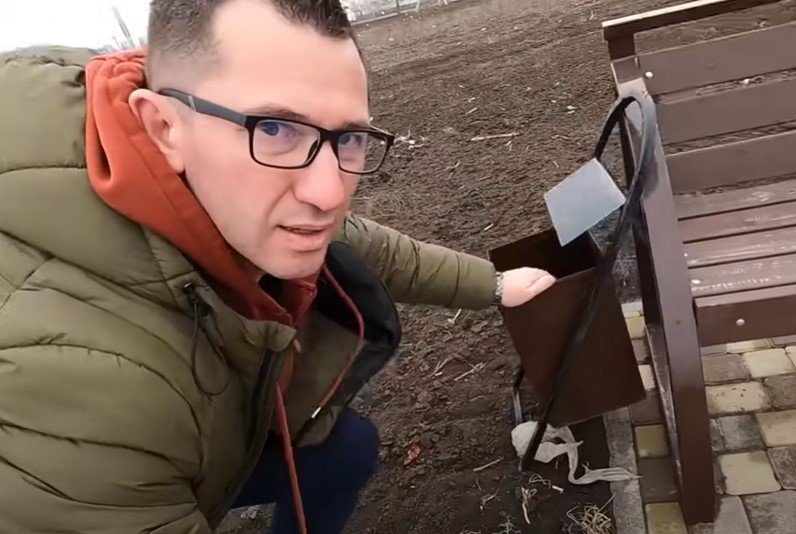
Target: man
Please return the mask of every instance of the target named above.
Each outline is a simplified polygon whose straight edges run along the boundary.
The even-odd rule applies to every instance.
[[[208,533],[234,504],[277,502],[274,532],[340,533],[379,458],[376,428],[344,407],[394,353],[401,333],[392,300],[478,309],[497,300],[510,307],[527,301],[554,283],[548,274],[528,268],[497,276],[490,262],[416,241],[347,212],[357,182],[380,167],[393,137],[369,124],[367,74],[339,0],[152,0],[148,57],[140,50],[90,60],[85,50],[57,50],[38,56],[8,56],[0,62],[0,434],[0,532]]]

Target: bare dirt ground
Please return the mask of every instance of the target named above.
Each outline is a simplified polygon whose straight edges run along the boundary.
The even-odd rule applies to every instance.
[[[599,21],[662,3],[652,2],[589,2],[581,0],[462,0],[447,8],[378,22],[360,30],[360,38],[372,72],[375,120],[402,137],[383,176],[361,186],[358,211],[419,238],[486,257],[488,250],[549,227],[543,193],[589,158],[599,127],[614,96]],[[379,425],[384,443],[382,471],[368,489],[348,530],[351,534],[561,532],[572,507],[605,504],[611,496],[607,483],[579,488],[566,482],[566,462],[537,470],[564,490],[563,495],[538,484],[529,486],[530,473],[519,473],[510,438],[510,389],[516,356],[497,312],[462,312],[452,324],[456,311],[404,308],[405,343],[399,360],[375,386],[369,414]],[[597,468],[608,464],[602,421],[596,420],[575,429],[585,441],[582,460]],[[528,525],[523,516],[521,487],[539,489]],[[407,467],[407,450],[415,443],[420,446],[420,457]],[[471,142],[474,137],[511,133],[516,137]],[[482,362],[486,368],[460,380],[455,379]],[[449,356],[458,357],[436,374],[433,370]],[[503,461],[481,472],[472,471],[501,457]]]
[[[589,159],[600,127],[614,95],[600,21],[678,2],[653,0],[462,0],[448,6],[379,21],[359,28],[359,37],[371,70],[374,122],[400,135],[386,170],[361,186],[355,208],[360,213],[421,239],[486,257],[490,249],[549,227],[543,193]],[[402,309],[406,337],[399,358],[373,385],[373,397],[362,410],[378,423],[382,437],[382,470],[365,493],[347,532],[355,534],[582,532],[568,526],[567,512],[576,506],[605,504],[611,496],[607,483],[579,488],[566,482],[566,463],[539,469],[539,473],[564,489],[562,495],[541,485],[529,485],[529,473],[519,473],[510,438],[510,389],[516,357],[498,313],[407,307]],[[755,28],[777,13],[763,10],[757,16],[739,15],[717,25],[713,20],[695,24],[673,33],[656,35],[642,42],[673,45],[720,34],[732,28]],[[598,419],[576,427],[576,435],[584,439],[582,460],[596,468],[608,465],[603,423]],[[539,489],[526,525],[521,506],[522,487]],[[619,290],[625,300],[634,296],[635,283],[627,268],[621,268]],[[515,133],[512,137],[472,142],[473,137]],[[502,458],[497,464],[479,472],[473,470]],[[420,454],[407,466],[409,450]],[[243,527],[235,532],[258,532],[253,527]],[[632,264],[632,255],[623,256],[624,266]]]

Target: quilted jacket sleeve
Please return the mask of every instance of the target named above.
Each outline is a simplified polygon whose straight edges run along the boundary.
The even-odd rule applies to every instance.
[[[352,216],[347,219],[338,239],[353,248],[357,254],[381,276],[390,292],[397,301],[407,303],[418,303],[470,309],[487,308],[491,303],[496,287],[496,275],[494,265],[486,260],[435,245],[417,241],[399,232],[363,218]]]
[[[199,468],[198,435],[186,402],[158,375],[127,360],[125,356],[70,346],[28,344],[0,349],[0,532],[32,532],[142,534],[211,534],[211,528],[197,506],[190,482]]]

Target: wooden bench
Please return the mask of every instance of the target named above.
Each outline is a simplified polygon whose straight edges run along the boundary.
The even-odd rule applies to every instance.
[[[602,23],[618,95],[634,90],[646,91],[656,104],[658,138],[648,186],[643,201],[643,219],[634,232],[648,340],[680,486],[681,507],[687,523],[708,522],[714,519],[715,491],[708,413],[699,347],[796,333],[796,126],[796,15],[789,22],[668,49],[636,52],[636,35],[647,31],[774,3],[780,0],[703,0]],[[626,172],[632,173],[640,116],[629,109],[620,130]]]

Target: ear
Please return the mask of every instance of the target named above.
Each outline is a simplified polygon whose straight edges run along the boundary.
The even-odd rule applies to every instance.
[[[183,151],[183,146],[185,125],[180,115],[166,97],[147,89],[136,89],[131,93],[128,102],[133,112],[149,136],[166,158],[169,164],[178,175],[185,171],[185,161]]]

